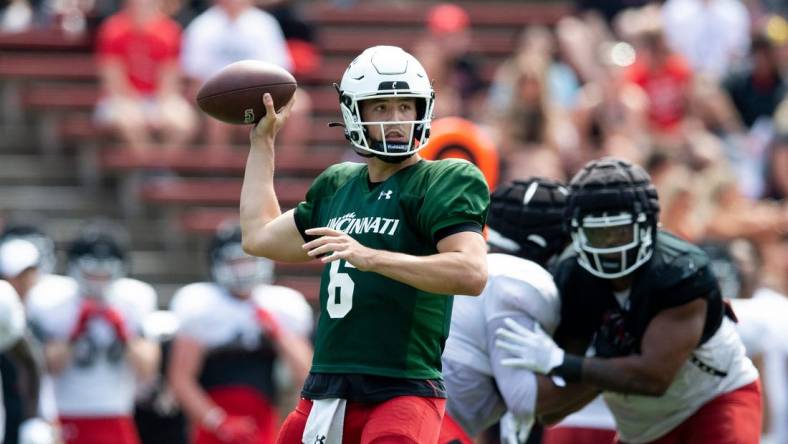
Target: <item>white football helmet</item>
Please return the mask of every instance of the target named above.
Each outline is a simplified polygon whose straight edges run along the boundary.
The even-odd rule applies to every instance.
[[[339,89],[341,110],[345,127],[345,135],[359,154],[368,157],[375,155],[382,156],[407,157],[422,149],[428,142],[435,95],[426,71],[417,59],[400,48],[392,46],[375,46],[367,49],[351,62],[343,75]],[[359,105],[359,101],[390,97],[407,98],[412,97],[416,99],[417,119],[412,121],[384,122],[367,122],[362,119]],[[379,125],[383,134],[386,126],[393,124],[411,124],[411,133],[408,143],[388,143],[384,141],[369,141],[367,128],[372,125]]]

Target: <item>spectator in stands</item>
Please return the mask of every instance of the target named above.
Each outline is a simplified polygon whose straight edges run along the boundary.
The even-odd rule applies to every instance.
[[[414,54],[424,64],[424,68],[433,81],[436,94],[441,94],[441,100],[436,102],[435,117],[458,116],[479,120],[483,103],[485,83],[481,76],[479,62],[469,52],[472,40],[469,15],[466,10],[457,5],[449,3],[441,3],[432,7],[427,14],[427,35],[416,46]]]
[[[786,97],[774,115],[776,135],[770,147],[767,158],[766,179],[767,188],[766,189],[765,197],[777,200],[784,200],[788,199],[788,97]]]
[[[568,133],[568,140],[572,139],[574,128],[563,124],[562,110],[551,101],[547,81],[547,58],[542,54],[533,54],[532,57],[520,58],[509,76],[500,76],[495,79],[510,85],[511,91],[507,103],[487,106],[491,111],[496,109],[503,110],[491,115],[494,133],[504,162],[504,167],[502,181],[511,181],[537,175],[557,180],[566,179],[560,154],[564,138]]]
[[[687,59],[692,70],[698,74],[709,76],[714,79],[720,79],[734,66],[745,58],[750,42],[750,16],[742,1],[738,0],[667,0],[663,6],[662,13],[667,41],[670,47]]]
[[[322,62],[315,29],[302,15],[292,0],[258,0],[257,4],[270,13],[278,22],[282,30],[292,62],[292,73],[296,78],[307,77],[318,70]]]
[[[782,77],[779,66],[777,52],[772,41],[765,35],[759,34],[753,40],[750,52],[750,63],[742,70],[733,73],[725,80],[724,85],[743,123],[749,128],[753,126],[756,120],[763,117],[770,120],[788,91],[788,85]]]
[[[212,75],[231,63],[246,59],[260,60],[276,64],[292,72],[293,65],[282,30],[274,17],[255,7],[252,0],[216,0],[213,6],[195,18],[184,32],[182,65],[185,73],[192,81],[192,90],[196,92],[200,85]],[[291,115],[291,121],[283,129],[282,137],[288,144],[292,153],[294,149],[303,148],[310,132],[309,127],[311,107],[308,96],[300,88],[296,93],[296,103]],[[210,118],[205,120],[206,140],[211,150],[225,150],[233,139],[232,130],[245,142],[248,137],[248,128],[244,126],[231,126]]]
[[[0,33],[12,33],[26,31],[32,25],[33,19],[33,9],[27,0],[12,0],[4,3],[0,9]]]
[[[116,236],[107,228],[87,227],[71,245],[68,252],[70,281],[57,288],[51,288],[47,294],[31,295],[28,310],[30,322],[45,344],[46,365],[53,378],[58,411],[65,444],[139,444],[139,439],[131,416],[137,380],[144,381],[153,376],[158,365],[159,351],[156,345],[140,336],[142,321],[156,306],[156,294],[150,285],[126,277],[125,252]]]
[[[273,278],[273,262],[245,254],[242,249],[240,226],[233,224],[220,227],[211,243],[209,255],[212,281],[187,285],[178,291],[171,302],[171,309],[178,317],[180,325],[173,346],[169,368],[169,384],[193,424],[192,442],[197,444],[230,443],[274,443],[279,426],[277,396],[281,387],[274,374],[277,363],[285,363],[293,383],[300,387],[308,373],[312,355],[312,347],[308,340],[313,326],[311,309],[299,292],[286,287],[271,285]]]
[[[667,140],[662,143],[676,144],[673,140],[677,135],[688,113],[688,106],[691,89],[692,72],[685,59],[670,50],[665,40],[658,13],[651,8],[647,7],[641,10],[639,20],[642,25],[637,34],[635,45],[637,54],[635,62],[628,67],[624,75],[627,81],[642,88],[649,99],[648,116],[651,132],[656,136]]]
[[[96,119],[99,125],[115,131],[126,144],[139,153],[149,148],[156,135],[164,145],[170,148],[181,146],[190,139],[195,127],[195,112],[182,95],[178,61],[180,51],[181,27],[159,10],[159,0],[127,0],[121,11],[107,19],[100,27],[97,38],[97,53],[102,93],[96,108]]]

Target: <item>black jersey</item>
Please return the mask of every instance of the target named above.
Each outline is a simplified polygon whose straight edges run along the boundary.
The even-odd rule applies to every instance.
[[[625,303],[619,302],[614,293],[609,280],[594,276],[577,264],[577,254],[570,250],[564,254],[557,266],[555,275],[562,302],[561,324],[556,334],[559,343],[565,343],[568,339],[593,341],[597,356],[606,357],[624,356],[639,353],[643,335],[651,320],[661,311],[688,303],[696,299],[705,299],[707,303],[707,316],[699,345],[708,340],[718,329],[722,321],[724,309],[718,283],[709,265],[709,259],[702,250],[664,231],[658,231],[653,257],[634,272],[635,276]]]

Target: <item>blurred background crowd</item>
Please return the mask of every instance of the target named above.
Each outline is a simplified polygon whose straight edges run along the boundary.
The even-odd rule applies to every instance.
[[[159,366],[117,406],[119,414],[132,415],[132,397],[138,400],[137,421],[144,442],[177,442],[186,435],[178,401],[186,399],[186,416],[201,416],[189,383],[170,392],[165,382],[169,346],[179,323],[191,317],[177,313],[175,293],[191,282],[209,280],[223,287],[214,252],[217,228],[236,215],[249,128],[222,124],[199,113],[192,98],[202,82],[229,62],[258,58],[290,69],[300,83],[294,112],[279,138],[277,192],[284,208],[299,202],[315,174],[340,159],[353,160],[340,130],[325,125],[339,118],[334,87],[351,57],[372,44],[395,44],[413,52],[433,79],[436,92],[434,156],[443,145],[483,165],[490,185],[536,175],[566,181],[587,161],[611,154],[645,166],[659,190],[663,227],[705,248],[712,257],[726,297],[734,299],[745,344],[763,372],[768,407],[763,442],[788,444],[788,308],[788,3],[778,0],[686,0],[468,1],[445,3],[415,1],[159,0],[1,0],[0,9],[0,228],[5,227],[5,239],[38,240],[36,260],[22,261],[18,244],[5,257],[0,243],[0,274],[24,296],[43,279],[24,274],[33,269],[40,275],[71,272],[79,255],[66,254],[85,233],[85,221],[99,216],[124,233],[116,248],[123,264],[111,278],[133,277],[152,299],[133,315],[117,314],[125,326],[139,323],[138,336],[166,346],[164,356],[140,346],[137,361]],[[276,338],[267,345],[268,358],[287,362],[264,383],[281,386],[289,396],[270,396],[273,407],[287,410],[310,348],[304,343],[295,356],[283,356]],[[275,283],[298,292],[315,307],[319,267],[276,264],[276,271],[256,275],[260,284]],[[0,361],[6,402],[6,443],[14,443],[13,406],[12,362]],[[278,324],[291,325],[299,338],[309,338],[311,318],[294,307]],[[42,324],[59,323],[52,311],[27,302]],[[51,368],[55,388],[49,417],[58,417],[58,397],[81,395],[58,393],[58,373]],[[196,334],[198,355],[214,347],[213,339]],[[277,330],[255,311],[256,327],[266,334]],[[186,362],[199,380],[201,360],[186,352]],[[36,334],[44,345],[58,334]],[[157,441],[163,427],[177,434]],[[11,236],[22,227],[36,235]],[[206,391],[212,382],[200,381]]]

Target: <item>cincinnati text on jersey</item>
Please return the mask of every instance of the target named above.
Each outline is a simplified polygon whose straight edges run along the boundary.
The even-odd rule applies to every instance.
[[[331,218],[328,222],[327,227],[349,234],[363,234],[370,233],[383,234],[393,236],[398,228],[400,220],[373,216],[357,218],[353,211],[340,217]]]

